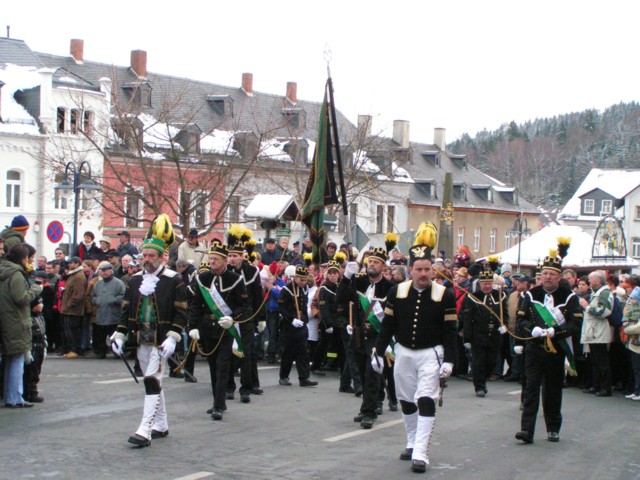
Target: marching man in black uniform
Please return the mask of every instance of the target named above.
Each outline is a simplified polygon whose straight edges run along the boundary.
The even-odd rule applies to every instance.
[[[370,364],[373,370],[382,372],[385,351],[395,336],[395,369],[394,373],[396,392],[401,405],[407,437],[406,449],[401,453],[401,460],[412,460],[411,471],[424,473],[429,462],[428,451],[435,420],[436,403],[441,395],[441,379],[445,379],[451,375],[456,354],[457,326],[456,305],[454,291],[432,281],[431,250],[436,244],[436,230],[432,223],[424,223],[419,227],[416,237],[416,244],[410,250],[411,280],[392,287],[388,294],[381,330],[372,351]]]
[[[338,287],[337,296],[337,301],[345,305],[353,302],[353,339],[355,346],[356,362],[359,368],[364,390],[360,413],[353,421],[359,421],[362,428],[371,429],[377,416],[378,401],[381,382],[381,375],[372,369],[369,361],[371,350],[374,346],[380,327],[380,323],[384,315],[384,307],[388,293],[393,284],[382,275],[388,257],[385,249],[377,247],[371,247],[366,273],[357,274],[358,266],[356,262],[350,262],[346,264],[344,276]]]
[[[289,375],[294,361],[295,361],[300,385],[302,387],[316,386],[317,382],[309,380],[310,375],[308,345],[308,322],[307,305],[309,269],[305,266],[297,265],[294,277],[281,289],[278,301],[282,321],[281,332],[284,348],[281,361],[279,385],[291,386]]]
[[[248,299],[245,303],[245,320],[239,324],[243,348],[243,357],[239,359],[241,375],[240,380],[241,385],[239,391],[242,403],[250,403],[250,393],[261,395],[264,391],[259,388],[259,381],[256,356],[253,351],[253,345],[257,324],[265,321],[262,310],[263,300],[261,281],[258,268],[250,264],[244,257],[244,250],[252,251],[253,243],[250,231],[239,225],[232,225],[227,234],[228,248],[228,268],[243,279]],[[234,378],[235,368],[230,368],[227,390],[227,399],[232,399],[236,386]],[[259,327],[264,328],[264,322]]]
[[[128,342],[137,344],[137,357],[144,375],[145,397],[142,420],[135,434],[128,438],[128,442],[138,447],[150,446],[151,439],[166,437],[169,433],[164,394],[162,387],[162,378],[166,369],[166,361],[174,352],[186,322],[187,316],[186,288],[179,274],[165,267],[161,261],[163,254],[173,242],[174,237],[170,219],[166,214],[162,214],[154,220],[142,247],[143,263],[144,270],[131,278],[122,307],[122,315],[116,331],[110,338],[113,352],[118,356],[122,356],[125,336],[129,335]]]
[[[464,347],[471,350],[473,360],[472,365],[473,381],[476,397],[483,397],[487,394],[486,381],[495,366],[500,337],[507,332],[506,324],[508,320],[508,312],[507,297],[505,293],[493,288],[493,273],[489,271],[482,271],[478,280],[479,289],[471,295],[467,295],[462,304],[459,315],[459,319],[463,324]]]
[[[226,393],[234,339],[240,340],[235,322],[243,319],[247,297],[244,283],[241,277],[227,268],[228,247],[217,240],[213,240],[209,250],[210,270],[200,273],[189,287],[193,294],[189,323],[195,327],[190,330],[189,336],[196,341],[202,338],[209,365],[211,382],[214,401],[213,406],[209,411],[213,420],[221,420],[226,409]]]
[[[547,431],[547,439],[552,442],[558,442],[562,419],[561,408],[566,356],[570,365],[569,374],[575,374],[575,366],[570,346],[567,341],[576,330],[582,316],[582,311],[577,297],[572,290],[558,285],[562,277],[561,258],[553,253],[544,259],[541,270],[541,284],[524,293],[517,315],[516,331],[519,336],[532,338],[526,341],[524,370],[526,377],[523,410],[521,420],[521,431],[517,432],[515,438],[528,444],[533,443],[536,419],[539,406],[541,385],[545,384],[542,390],[544,415]]]

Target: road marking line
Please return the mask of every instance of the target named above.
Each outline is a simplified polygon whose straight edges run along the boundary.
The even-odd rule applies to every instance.
[[[203,472],[198,472],[185,476],[177,478],[173,480],[195,480],[202,479],[208,477],[214,476],[216,475],[212,472],[208,472],[202,471]]]
[[[507,394],[512,395],[516,395],[521,394],[521,390],[515,390],[513,391],[507,392]]]
[[[96,381],[92,383],[96,384],[115,384],[120,383],[133,382],[133,378],[126,378],[122,379],[108,380],[100,381]]]
[[[258,370],[264,370],[277,369],[281,368],[278,366],[264,366],[262,367],[258,367]]]
[[[322,441],[331,442],[336,442],[350,438],[365,434],[376,431],[382,429],[394,426],[403,423],[403,419],[399,419],[376,425],[370,429],[363,429],[332,437],[326,438]]]

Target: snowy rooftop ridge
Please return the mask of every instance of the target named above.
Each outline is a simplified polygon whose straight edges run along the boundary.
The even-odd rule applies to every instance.
[[[640,170],[622,169],[602,169],[594,168],[589,173],[572,197],[560,211],[559,218],[566,217],[579,217],[581,212],[581,202],[580,197],[589,192],[595,189],[599,189],[609,194],[618,199],[624,198],[629,193],[640,185]]]

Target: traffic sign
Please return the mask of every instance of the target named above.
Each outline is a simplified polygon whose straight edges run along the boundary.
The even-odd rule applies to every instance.
[[[49,223],[46,230],[47,238],[53,243],[57,243],[61,240],[64,233],[64,228],[60,221],[54,220]]]
[[[287,228],[277,228],[276,231],[276,235],[277,237],[284,236],[290,236],[291,234],[291,229]]]
[[[351,231],[351,239],[352,245],[356,247],[358,250],[362,250],[367,244],[370,240],[370,238],[362,228],[356,223],[352,226]],[[346,234],[343,238],[346,243],[348,240]]]

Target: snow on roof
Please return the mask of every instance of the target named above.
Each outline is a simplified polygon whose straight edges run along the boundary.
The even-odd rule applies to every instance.
[[[589,173],[572,197],[566,204],[560,212],[559,217],[579,217],[581,212],[581,196],[595,189],[599,189],[609,194],[618,199],[624,198],[627,194],[640,185],[640,170],[626,170],[600,169],[594,168]]]
[[[260,158],[278,161],[288,163],[293,163],[293,159],[284,151],[284,142],[280,141],[276,139],[269,139],[261,142],[260,151]]]
[[[279,219],[286,211],[293,202],[294,200],[292,195],[280,195],[276,194],[272,195],[264,194],[258,194],[254,198],[247,207],[244,212],[245,217],[252,218],[275,219]]]
[[[618,260],[606,259],[592,259],[593,237],[577,226],[555,225],[543,228],[520,243],[520,264],[525,266],[532,267],[538,264],[549,254],[549,250],[557,247],[559,237],[570,237],[571,241],[568,253],[562,263],[564,268],[574,268],[612,266],[617,264],[634,267],[640,266],[639,262],[630,257]],[[509,263],[515,266],[518,262],[518,244],[499,254],[501,263]]]
[[[237,153],[233,148],[234,138],[234,132],[215,130],[207,135],[203,135],[200,140],[200,148],[202,153],[210,153],[229,154],[229,155]]]
[[[41,85],[41,79],[36,67],[24,67],[6,63],[4,66],[0,66],[0,79],[5,85],[0,89],[1,95],[0,103],[1,107],[0,115],[2,119],[2,123],[0,123],[0,132],[9,133],[40,134],[35,119],[27,112],[23,106],[17,103],[14,97],[15,92],[32,88]]]
[[[499,192],[510,193],[515,191],[515,187],[495,186],[494,184],[493,189],[497,192]]]
[[[144,144],[153,148],[160,148],[165,149],[176,148],[180,149],[180,146],[176,144],[172,144],[171,140],[179,133],[179,129],[168,124],[159,122],[152,116],[145,113],[138,114],[138,119],[142,122],[144,133]]]

